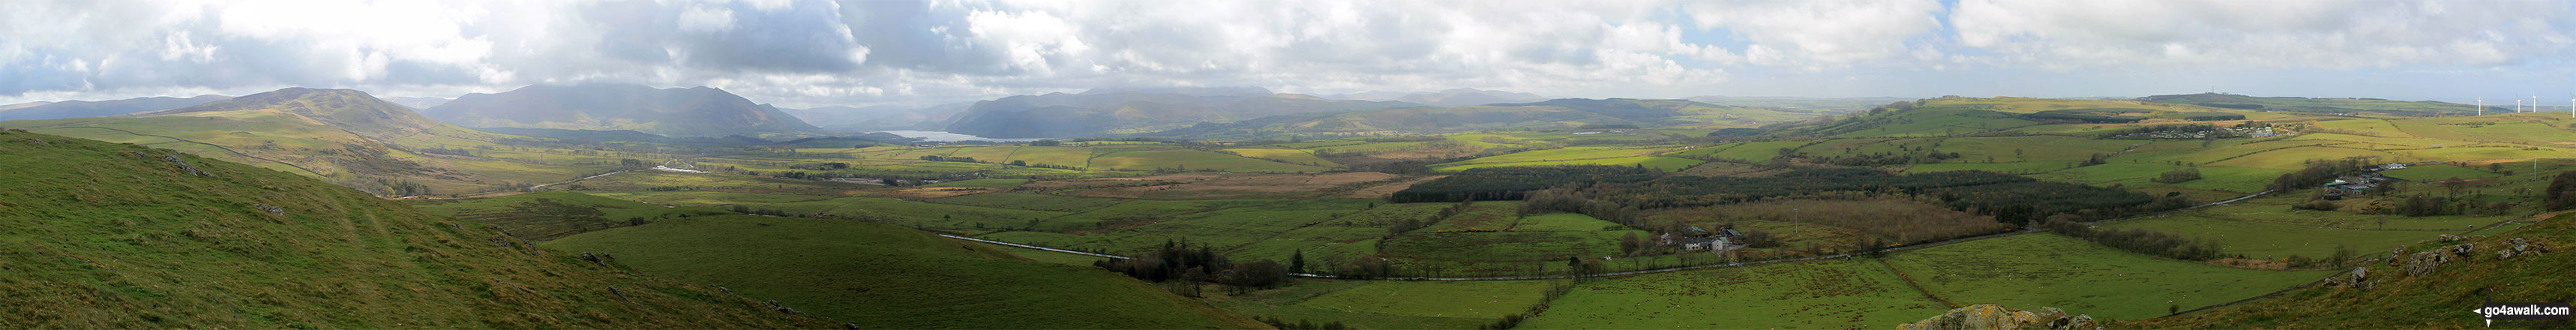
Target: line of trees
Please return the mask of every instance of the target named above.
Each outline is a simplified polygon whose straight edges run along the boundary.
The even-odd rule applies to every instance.
[[[1574,165],[1569,166],[1521,167],[1495,167],[1470,169],[1447,177],[1418,184],[1392,194],[1390,200],[1397,203],[1418,202],[1452,202],[1470,200],[1522,200],[1525,192],[1574,183],[1605,183],[1651,181],[1662,174],[1658,171],[1639,167],[1592,165]]]
[[[2202,261],[2220,258],[2223,247],[2217,241],[2201,239],[2142,229],[2098,229],[2069,217],[2053,217],[2046,222],[2045,227],[2062,235],[2094,242],[2110,247],[2132,252],[2183,260]]]

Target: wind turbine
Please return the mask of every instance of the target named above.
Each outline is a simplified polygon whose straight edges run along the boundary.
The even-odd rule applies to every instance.
[[[2483,109],[2484,111],[2483,103],[2483,99],[2479,99],[2477,102],[2477,112],[2478,116],[2483,116]]]

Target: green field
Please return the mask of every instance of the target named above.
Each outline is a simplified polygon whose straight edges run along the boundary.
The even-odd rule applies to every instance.
[[[2481,179],[2501,176],[2499,174],[2447,164],[2423,164],[2400,169],[2380,171],[2381,174],[2394,178],[2412,181],[2437,181],[2453,179]]]
[[[1541,166],[1586,165],[1636,166],[1655,169],[1667,172],[1679,171],[1703,163],[1703,161],[1691,159],[1670,157],[1623,157],[1619,158],[1610,158],[1571,160],[1465,164],[1435,167],[1435,171],[1448,172],[1454,172],[1477,168],[1512,166]]]
[[[2321,279],[2334,271],[2273,271],[2230,268],[2143,256],[2053,234],[2027,234],[1958,243],[1897,253],[1887,258],[1892,266],[1936,296],[1961,305],[1993,303],[2016,309],[2061,308],[2073,313],[2128,320],[2166,315],[2169,300],[2184,310],[2241,299]]]
[[[2197,238],[2216,240],[2221,243],[2228,254],[2242,254],[2250,258],[2276,260],[2293,256],[2316,258],[2329,258],[2339,245],[2361,253],[2377,253],[2457,231],[2419,231],[2322,228],[2291,224],[2232,220],[2186,215],[2151,218],[2128,220],[2103,225],[2108,228],[2145,229]]]
[[[1120,275],[1090,268],[1031,261],[975,243],[951,240],[895,226],[851,221],[743,216],[718,216],[599,231],[551,241],[541,246],[561,253],[602,252],[615,256],[619,265],[650,275],[719,286],[820,316],[871,328],[1068,328],[1133,327],[1155,328],[1256,327],[1248,318],[1218,310]]]
[[[1103,154],[1091,159],[1090,166],[1094,169],[1123,170],[1210,170],[1252,172],[1319,172],[1329,169],[1321,166],[1299,165],[1206,151],[1188,150],[1158,150],[1154,151],[1132,151]]]
[[[1274,149],[1261,148],[1257,149],[1226,149],[1221,150],[1246,157],[1255,158],[1293,164],[1328,167],[1339,167],[1340,165],[1313,155],[1311,152],[1294,149]]]
[[[498,226],[524,237],[540,241],[582,232],[686,217],[731,214],[725,210],[709,207],[670,207],[570,192],[544,192],[471,199],[447,199],[405,200],[406,204],[431,214]]]
[[[1007,188],[1014,187],[1030,181],[1026,179],[975,179],[971,180],[952,181],[926,185],[923,187],[943,187],[966,188]]]
[[[1030,210],[1068,212],[1083,212],[1113,206],[1126,201],[1118,199],[1081,197],[1018,193],[987,193],[925,200],[933,203]]]
[[[1274,289],[1214,296],[1204,299],[1212,305],[1249,315],[1273,317],[1291,322],[1306,321],[1315,323],[1340,322],[1362,329],[1473,329],[1491,324],[1496,320],[1489,318],[1465,317],[1477,314],[1474,310],[1511,308],[1503,304],[1517,301],[1523,283],[1541,283],[1538,288],[1527,289],[1530,295],[1535,295],[1545,289],[1543,282],[1464,282],[1484,284],[1462,288],[1488,292],[1486,300],[1452,299],[1460,297],[1446,294],[1416,294],[1401,296],[1353,296],[1341,292],[1362,287],[1370,287],[1369,292],[1420,293],[1412,285],[1423,284],[1425,288],[1461,288],[1457,286],[1437,286],[1448,283],[1302,279],[1295,285]],[[1385,303],[1406,306],[1403,314],[1367,309],[1345,310],[1355,303]],[[1337,297],[1320,308],[1306,303],[1328,295]],[[1418,316],[1424,312],[1441,316]]]
[[[1520,326],[1526,329],[1668,329],[1672,328],[1811,329],[1885,328],[1939,314],[1951,307],[1925,296],[1878,262],[1867,259],[1844,259],[1652,274],[1599,279],[1584,283],[1569,294],[1551,303],[1551,308]]]
[[[1483,319],[1496,319],[1508,314],[1526,313],[1528,308],[1538,303],[1550,283],[1543,281],[1485,281],[1451,282],[1374,281],[1297,302],[1298,306],[1361,313],[1372,313],[1411,316]]]

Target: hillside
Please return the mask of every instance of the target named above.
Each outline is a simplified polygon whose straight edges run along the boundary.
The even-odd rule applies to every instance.
[[[2365,251],[2365,256],[2380,257],[2322,283],[2239,304],[2171,317],[2144,320],[2120,325],[2131,328],[2304,328],[2327,329],[2375,328],[2487,328],[2480,316],[2468,312],[2488,302],[2565,302],[2576,295],[2576,280],[2564,275],[2576,265],[2576,259],[2565,250],[2576,242],[2576,216],[2562,215],[2513,230],[2456,242],[2429,241],[2408,247],[2393,258],[2381,251]]]
[[[0,240],[0,296],[11,297],[0,308],[0,326],[11,328],[823,328],[837,324],[765,310],[760,303],[694,284],[655,279],[582,262],[576,255],[536,250],[500,231],[447,221],[391,202],[295,175],[172,151],[18,131],[0,131],[0,181],[0,224],[9,227]]]
[[[1809,117],[1815,114],[1785,110],[1724,106],[1680,100],[1606,99],[1559,99],[1529,103],[1480,105],[1447,108],[1415,107],[1279,116],[1229,123],[1212,123],[1154,133],[1145,135],[1202,138],[1276,138],[1287,135],[1390,134],[1452,132],[1486,129],[1539,128],[1573,128],[1594,125],[1678,126],[1701,127],[1745,127]]]
[[[184,115],[216,112],[274,110],[303,117],[354,134],[381,141],[412,139],[429,136],[482,140],[493,139],[492,135],[444,124],[418,114],[408,108],[378,99],[361,91],[342,89],[287,88],[276,91],[247,95],[231,99],[189,107],[141,114],[147,116]]]
[[[21,128],[43,133],[175,149],[215,158],[323,178],[330,182],[388,196],[504,190],[529,182],[553,182],[614,167],[619,159],[596,156],[549,154],[499,148],[497,142],[528,138],[477,131],[434,121],[360,91],[290,88],[184,108],[127,116],[0,122],[0,127]]]
[[[152,97],[103,101],[69,101],[33,103],[5,106],[0,106],[0,121],[114,116],[145,112],[189,107],[228,99],[231,97],[216,95],[204,95],[187,98],[165,97]]]
[[[1054,328],[1065,329],[1114,328],[1174,329],[1185,328],[1266,328],[1245,317],[1211,307],[1121,275],[1088,267],[1033,262],[996,249],[890,225],[843,220],[763,217],[738,215],[694,218],[592,232],[549,241],[540,246],[563,253],[604,252],[614,255],[624,264],[648,274],[727,287],[746,295],[775,300],[819,316],[854,323],[863,328]]]
[[[535,85],[497,94],[469,94],[443,104],[423,110],[423,114],[441,121],[469,127],[508,127],[601,130],[631,130],[662,135],[681,137],[813,133],[820,129],[775,108],[759,104],[722,90],[707,87],[659,89],[639,85],[617,84],[580,84],[576,85]]]
[[[1014,96],[975,103],[946,127],[946,131],[995,138],[1050,138],[1158,131],[1203,123],[1223,123],[1279,115],[1409,107],[1420,106],[1413,103],[1333,100],[1294,94],[1211,93],[1207,95],[1184,94],[1160,90],[1097,90],[1080,94],[1055,93],[1031,96]]]
[[[1348,94],[1324,95],[1325,98],[1347,100],[1394,101],[1414,103],[1442,107],[1451,107],[1505,103],[1518,103],[1543,101],[1548,99],[1537,94],[1460,88],[1433,92],[1423,92],[1405,93],[1376,91]]]
[[[2380,99],[2358,98],[2261,97],[2216,93],[2161,95],[2138,98],[2139,101],[2198,105],[2211,107],[2266,111],[2283,111],[2336,114],[2365,114],[2411,116],[2445,116],[2468,115],[2476,113],[2476,105],[2433,101],[2399,101]],[[2491,107],[2486,113],[2513,112],[2507,107]]]

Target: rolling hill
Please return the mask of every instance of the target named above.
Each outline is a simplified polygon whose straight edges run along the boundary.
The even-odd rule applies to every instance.
[[[1272,94],[1257,88],[1232,88],[1213,91],[1151,89],[1135,90],[1096,90],[1078,94],[1057,93],[1031,96],[1014,96],[975,103],[944,128],[951,132],[997,138],[1054,138],[1158,131],[1209,122],[1230,122],[1278,115],[1410,107],[1420,106],[1405,102],[1342,101],[1295,94]],[[1181,92],[1193,92],[1205,95],[1185,94]]]
[[[1393,101],[1414,103],[1442,107],[1451,107],[1505,103],[1519,103],[1543,101],[1548,99],[1537,94],[1460,88],[1433,92],[1402,93],[1377,91],[1323,96],[1331,99],[1381,101]]]
[[[187,98],[165,97],[151,97],[104,101],[69,101],[30,103],[5,106],[0,106],[0,121],[73,118],[114,116],[187,107],[225,100],[232,97],[216,95],[204,95]]]
[[[583,262],[577,255],[544,251],[487,226],[456,223],[348,189],[282,172],[162,149],[11,130],[0,134],[0,185],[0,226],[0,281],[0,323],[13,328],[821,328],[838,324],[769,310],[765,304],[700,285],[638,276],[622,269]]]
[[[1531,103],[1499,104],[1445,108],[1415,107],[1277,116],[1230,123],[1211,123],[1143,135],[1201,138],[1275,138],[1291,135],[1329,135],[1352,134],[1374,135],[1463,131],[1485,129],[1530,128],[1574,128],[1592,125],[1686,126],[1705,127],[1744,127],[1815,116],[1809,113],[1772,109],[1722,106],[1682,100],[1598,99],[1559,99]]]
[[[2161,95],[2138,98],[2139,101],[2198,105],[2212,107],[2264,111],[2286,111],[2335,114],[2339,113],[2414,116],[2440,116],[2473,114],[2477,111],[2475,105],[2433,101],[2400,101],[2365,98],[2262,97],[2217,93]],[[2503,107],[2492,107],[2486,113],[2509,113],[2513,111]]]
[[[819,129],[774,107],[758,104],[723,90],[707,87],[659,89],[640,85],[618,84],[581,84],[577,85],[535,85],[497,94],[469,94],[421,112],[430,118],[467,127],[503,127],[602,130],[629,130],[678,137],[816,133]]]
[[[465,129],[436,121],[355,90],[289,88],[190,107],[128,116],[0,122],[0,127],[22,128],[44,133],[176,149],[220,159],[323,178],[334,183],[382,195],[410,195],[504,190],[529,182],[553,182],[614,167],[618,159],[590,156],[545,154],[495,149],[497,141],[528,138]]]

